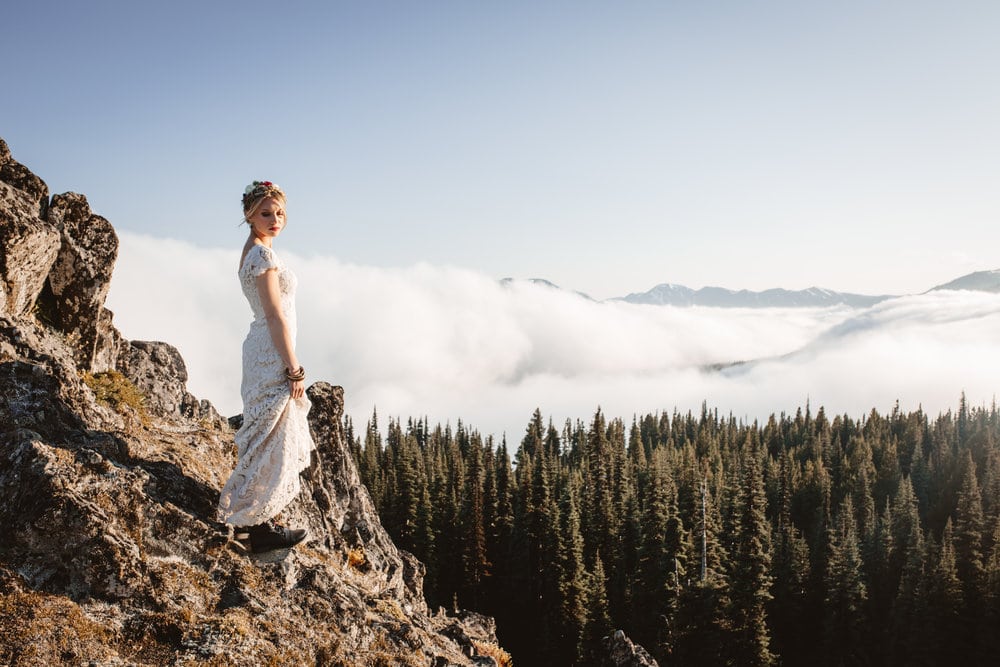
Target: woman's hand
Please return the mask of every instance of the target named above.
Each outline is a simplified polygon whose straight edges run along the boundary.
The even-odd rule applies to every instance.
[[[289,388],[292,399],[297,399],[303,397],[305,392],[305,385],[304,380],[289,380]]]

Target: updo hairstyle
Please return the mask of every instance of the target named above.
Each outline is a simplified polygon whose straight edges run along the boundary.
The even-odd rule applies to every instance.
[[[245,190],[242,200],[243,213],[244,217],[243,222],[249,224],[249,218],[252,217],[265,199],[271,198],[278,202],[282,207],[286,207],[286,196],[279,186],[269,181],[253,181]]]

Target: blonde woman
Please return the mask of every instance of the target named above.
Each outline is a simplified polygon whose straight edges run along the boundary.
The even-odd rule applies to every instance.
[[[222,519],[235,527],[235,537],[255,553],[294,546],[306,537],[305,530],[284,528],[273,520],[299,493],[299,473],[309,466],[313,446],[307,419],[310,403],[305,394],[305,372],[295,353],[296,319],[294,300],[297,279],[275,254],[273,243],[286,225],[285,195],[278,185],[267,181],[253,181],[246,189],[242,200],[244,219],[251,230],[243,249],[238,274],[243,292],[249,303],[254,317],[243,345],[241,394],[243,402],[243,422],[235,437],[239,461],[221,493],[219,506]]]

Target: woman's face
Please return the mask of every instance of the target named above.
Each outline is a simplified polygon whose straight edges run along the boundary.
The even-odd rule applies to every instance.
[[[285,211],[281,204],[273,198],[268,197],[264,199],[255,212],[247,219],[256,238],[275,238],[285,226]]]

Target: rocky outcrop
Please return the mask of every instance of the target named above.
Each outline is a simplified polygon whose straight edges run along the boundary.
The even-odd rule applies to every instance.
[[[423,566],[411,555],[397,549],[381,525],[368,492],[360,482],[342,430],[343,390],[320,381],[310,387],[310,426],[317,446],[298,498],[282,515],[287,523],[309,528],[310,537],[295,549],[259,558],[246,554],[216,517],[218,494],[236,459],[232,430],[208,403],[186,392],[187,372],[179,352],[167,343],[124,340],[103,303],[118,246],[113,228],[77,195],[59,195],[47,206],[44,183],[14,161],[0,140],[0,282],[3,286],[0,320],[0,523],[6,529],[0,555],[0,665],[106,664],[111,665],[495,665],[478,650],[496,643],[492,620],[474,615],[430,614],[422,595]]]
[[[103,308],[119,246],[117,235],[108,220],[92,213],[85,197],[74,192],[54,196],[48,211],[47,220],[60,231],[61,239],[59,251],[48,277],[48,285],[52,294],[53,323],[71,338],[79,368],[94,372],[107,371],[114,367],[113,355],[106,354],[107,342],[99,338],[101,316],[111,314]],[[97,363],[100,358],[105,364]]]
[[[41,178],[34,174],[26,167],[13,159],[8,146],[4,140],[0,137],[0,182],[8,184],[28,197],[29,201],[32,202],[33,214],[40,217],[45,216],[49,198],[49,191],[47,186]]]
[[[60,235],[56,228],[38,217],[39,207],[30,195],[4,182],[0,182],[0,312],[15,317],[24,316],[30,311],[43,287],[60,248]]]
[[[622,630],[617,630],[612,635],[605,639],[605,645],[608,652],[608,658],[605,663],[606,667],[658,667],[657,661],[641,646],[632,642]]]
[[[104,349],[113,349],[118,368],[139,390],[145,398],[144,404],[147,411],[157,416],[168,418],[179,416],[197,420],[207,420],[221,427],[225,422],[208,401],[199,400],[186,390],[188,375],[184,360],[177,349],[167,343],[155,341],[124,341],[113,327],[109,327],[103,335],[106,343]]]

